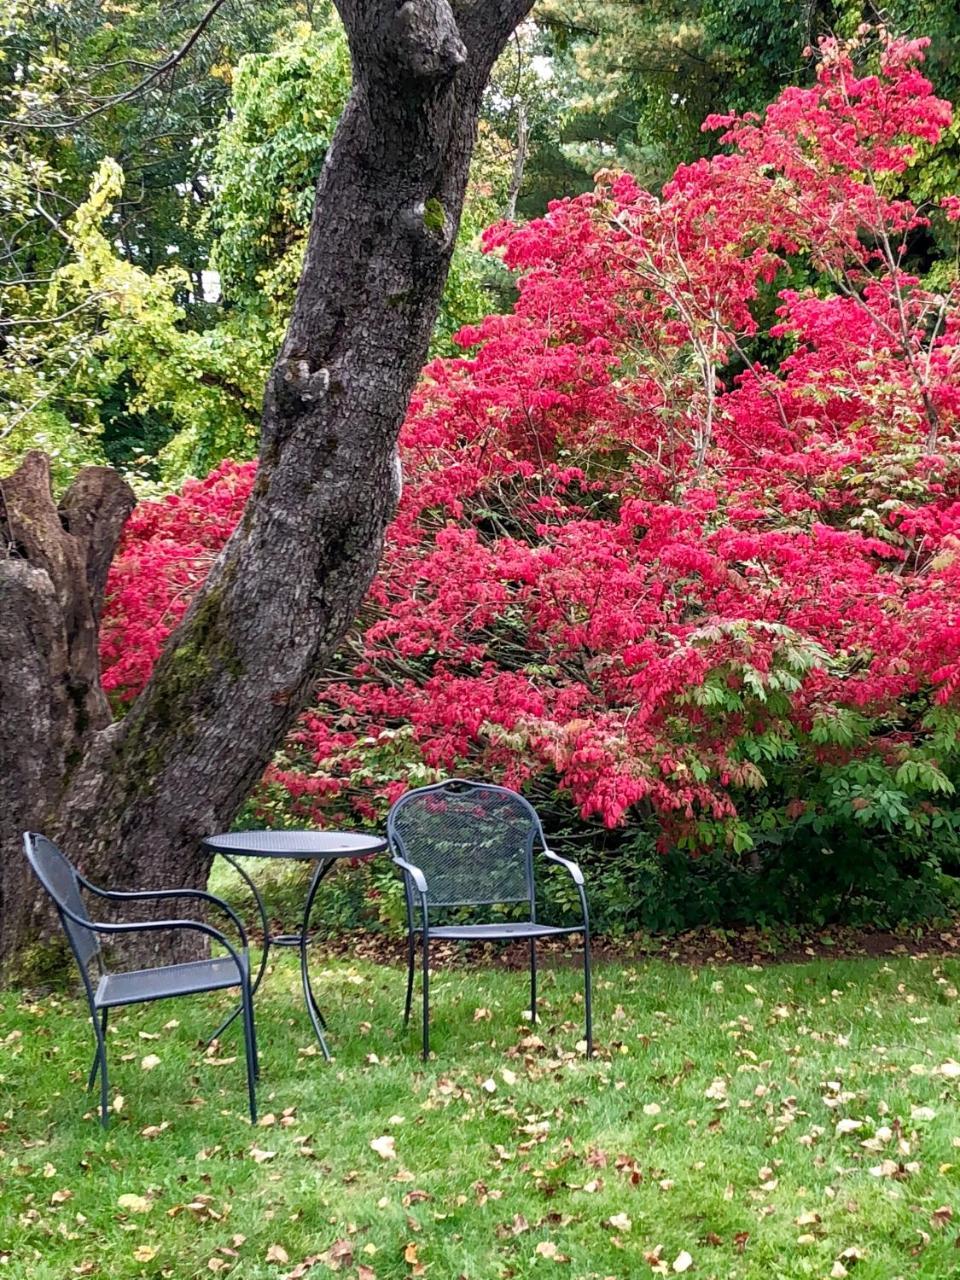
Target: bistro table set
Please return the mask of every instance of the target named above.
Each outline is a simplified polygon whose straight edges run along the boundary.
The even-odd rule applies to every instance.
[[[407,977],[404,1024],[410,1019],[418,950],[422,969],[422,1056],[429,1058],[430,941],[520,940],[529,944],[531,1018],[537,1018],[537,940],[578,933],[583,936],[584,1004],[587,1056],[592,1055],[590,925],[583,876],[578,866],[549,849],[536,810],[518,793],[493,784],[456,779],[409,791],[390,808],[385,836],[325,830],[272,830],[223,833],[202,838],[204,849],[225,859],[248,886],[257,908],[262,939],[259,964],[254,975],[247,930],[233,906],[205,890],[183,888],[124,891],[99,889],[47,838],[37,833],[24,834],[24,849],[34,873],[52,899],[80,971],[96,1041],[88,1088],[100,1080],[100,1119],[105,1128],[110,1114],[106,1042],[110,1009],[181,995],[237,989],[240,1001],[207,1041],[217,1039],[238,1018],[243,1028],[250,1116],[256,1121],[256,1086],[259,1070],[253,999],[265,976],[271,947],[298,948],[304,1003],[325,1060],[331,1060],[326,1023],[312,986],[309,964],[312,914],[322,883],[339,862],[369,859],[387,851],[403,880],[407,920]],[[147,932],[169,934],[193,930],[218,944],[225,954],[132,970],[108,969],[100,939]],[[274,932],[264,898],[246,862],[249,858],[314,862],[298,932]],[[562,867],[573,881],[582,913],[573,925],[550,925],[537,920],[534,852],[544,861]],[[175,899],[192,900],[225,916],[238,936],[233,939],[205,919],[187,917],[126,920],[116,918],[122,906]],[[112,905],[105,920],[91,916],[86,905],[91,896]],[[500,907],[499,919],[476,922],[477,908]]]
[[[341,832],[266,830],[222,834],[205,838],[203,844],[210,851],[221,855],[247,884],[257,905],[262,928],[262,951],[258,971],[251,983],[251,995],[255,994],[264,976],[271,946],[299,948],[301,977],[305,1003],[324,1057],[329,1061],[331,1056],[324,1033],[326,1024],[312,990],[308,961],[311,913],[320,884],[335,867],[339,859],[366,859],[386,849],[386,840],[376,836]],[[315,861],[316,865],[307,893],[300,933],[273,934],[264,900],[255,882],[237,857]],[[224,1021],[209,1039],[216,1039],[242,1011],[239,1006]]]

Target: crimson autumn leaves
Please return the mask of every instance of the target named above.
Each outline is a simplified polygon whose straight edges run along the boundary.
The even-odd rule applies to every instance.
[[[960,456],[958,452],[960,317],[956,287],[930,288],[910,266],[911,243],[930,221],[957,217],[958,197],[919,210],[907,197],[911,165],[948,128],[952,114],[921,74],[923,41],[888,41],[876,75],[857,70],[850,47],[824,42],[815,86],[787,89],[761,118],[715,117],[727,150],[679,170],[657,197],[623,174],[601,175],[594,193],[555,204],[542,220],[488,231],[485,244],[520,275],[517,306],[460,334],[465,354],[427,367],[402,434],[405,493],[357,632],[265,779],[299,818],[371,818],[410,781],[467,768],[537,792],[557,789],[569,811],[614,827],[653,815],[663,845],[749,850],[775,829],[848,840],[955,838],[950,806],[960,724]],[[106,685],[122,700],[142,688],[157,654],[236,522],[254,480],[254,464],[229,461],[176,496],[138,506],[112,571],[101,645]]]

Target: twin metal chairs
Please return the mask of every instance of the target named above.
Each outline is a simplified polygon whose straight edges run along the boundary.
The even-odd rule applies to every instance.
[[[499,786],[455,780],[411,791],[395,803],[388,816],[387,833],[393,861],[403,874],[408,922],[408,968],[404,1023],[410,1023],[418,939],[422,962],[422,1053],[429,1057],[429,968],[431,939],[529,941],[531,1018],[537,1018],[537,939],[582,933],[587,1055],[592,1055],[590,927],[583,877],[578,866],[549,850],[536,810],[518,794]],[[106,1045],[109,1009],[171,997],[235,988],[240,992],[250,1116],[256,1122],[256,1082],[259,1075],[247,935],[240,919],[225,901],[195,888],[120,893],[100,889],[85,878],[53,843],[40,834],[26,833],[23,844],[31,867],[54,903],[82,976],[97,1045],[87,1088],[100,1079],[100,1119],[106,1128],[110,1112]],[[226,951],[222,956],[131,971],[109,972],[104,962],[99,936],[191,929],[210,938]],[[235,946],[220,930],[200,920],[183,918],[120,922],[92,920],[87,910],[82,891],[115,904],[180,898],[201,901],[221,910],[238,930],[240,944]],[[582,922],[565,928],[537,921],[534,876],[534,847],[546,861],[563,867],[573,880],[581,908]],[[503,904],[515,906],[524,918],[497,923],[466,923],[462,918],[465,909]]]
[[[403,874],[408,924],[408,973],[404,1021],[408,1024],[411,1010],[418,938],[422,959],[422,1052],[425,1060],[429,1054],[429,951],[431,938],[467,941],[522,940],[529,941],[531,1018],[537,1020],[537,939],[582,933],[587,1056],[593,1052],[591,993],[590,927],[583,875],[577,865],[549,850],[537,812],[521,795],[502,787],[454,779],[408,792],[393,805],[387,819],[387,834],[393,861]],[[565,928],[537,922],[534,865],[535,846],[545,861],[564,867],[574,882],[581,908],[582,922]],[[443,917],[464,913],[455,909],[501,904],[526,908],[523,919],[498,923],[442,923]]]
[[[89,1090],[100,1076],[100,1122],[107,1128],[109,1113],[109,1094],[106,1044],[109,1010],[118,1007],[171,997],[239,987],[244,1034],[250,1120],[257,1119],[255,1084],[259,1073],[251,991],[247,936],[241,920],[225,902],[202,890],[186,889],[134,892],[105,891],[88,882],[52,842],[36,833],[25,833],[24,848],[31,867],[53,901],[81,973],[96,1040],[95,1056],[88,1080]],[[228,952],[224,956],[152,968],[112,973],[105,966],[99,936],[171,930],[194,930],[215,940]],[[81,890],[115,903],[179,898],[201,900],[221,909],[234,923],[241,939],[239,948],[215,927],[193,918],[123,922],[104,922],[90,919]]]

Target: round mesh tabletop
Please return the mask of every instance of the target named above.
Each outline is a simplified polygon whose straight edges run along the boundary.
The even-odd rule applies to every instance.
[[[217,834],[205,838],[202,843],[213,852],[251,857],[330,860],[340,858],[363,858],[382,852],[387,846],[386,840],[378,836],[358,833],[327,831],[285,831],[265,830]]]

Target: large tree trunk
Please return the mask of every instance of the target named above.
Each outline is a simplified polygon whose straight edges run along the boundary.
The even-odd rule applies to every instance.
[[[0,926],[0,961],[22,939],[28,903],[10,860],[21,861],[15,834],[25,826],[44,826],[77,857],[91,876],[124,887],[203,883],[208,869],[199,838],[228,826],[352,621],[374,574],[401,483],[395,441],[427,350],[459,223],[481,99],[493,63],[532,0],[337,0],[354,60],[354,86],[319,182],[306,260],[288,333],[266,390],[258,477],[244,517],[158,662],[150,682],[122,721],[105,727],[103,697],[95,678],[84,696],[94,707],[83,724],[63,650],[65,601],[50,599],[50,572],[21,537],[0,569],[0,590],[12,590],[16,616],[0,633],[0,755],[5,780]]]
[[[100,685],[97,646],[98,624],[109,565],[123,525],[134,504],[133,493],[119,475],[107,468],[89,468],[80,473],[57,510],[51,494],[49,464],[43,453],[29,453],[20,468],[0,484],[0,744],[0,957],[12,955],[29,936],[36,894],[19,846],[23,829],[56,831],[60,822],[65,783],[91,741],[110,724],[110,711]]]

